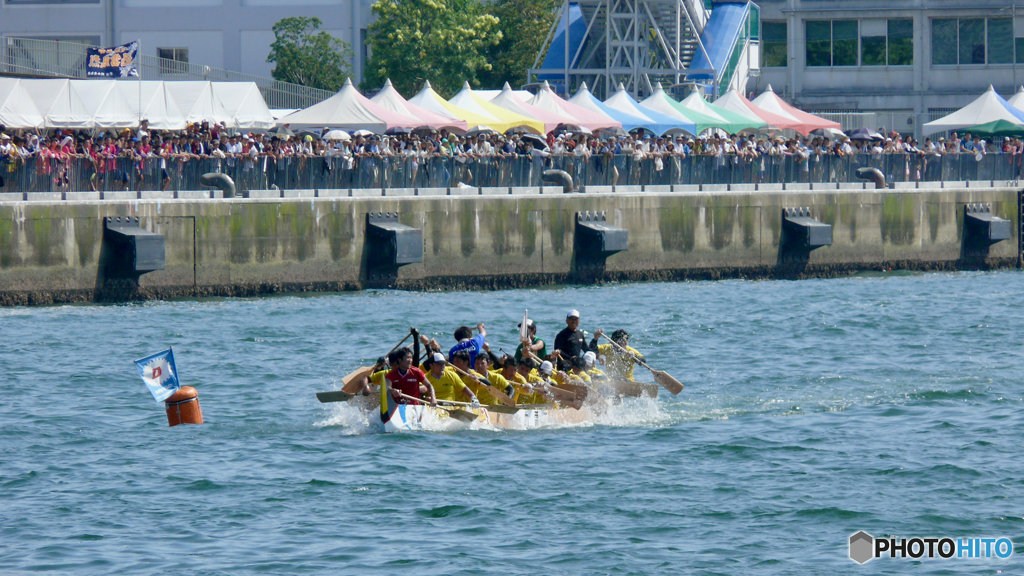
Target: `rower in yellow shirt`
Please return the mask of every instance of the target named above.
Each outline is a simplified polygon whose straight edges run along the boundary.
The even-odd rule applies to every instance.
[[[481,382],[481,380],[488,380],[486,368],[482,374],[470,367],[470,352],[467,350],[460,350],[451,356],[451,365],[466,374],[461,377],[462,382],[476,395],[480,403],[486,405],[494,405],[500,403]],[[489,367],[489,358],[485,352],[477,355],[487,357]]]
[[[475,370],[469,372],[487,379],[493,387],[510,397],[514,396],[516,392],[510,382],[499,373],[495,373],[490,371],[491,363],[490,353],[482,352],[475,357]],[[500,402],[485,388],[481,387],[480,389],[491,401],[485,403],[492,404],[499,404]],[[477,393],[481,398],[481,402],[484,402],[483,398],[478,391]]]
[[[528,384],[533,391],[532,395],[524,395],[520,401],[526,404],[536,404],[549,402],[550,400],[544,396],[541,385],[545,382],[540,376],[537,371],[535,362],[527,357],[523,357],[518,362],[516,366],[517,376]]]
[[[589,351],[583,355],[587,373],[590,377],[592,382],[607,381],[608,377],[605,373],[597,367],[597,356],[593,351]]]
[[[624,329],[619,329],[613,332],[611,339],[627,351],[625,352],[610,344],[598,344],[598,340],[603,333],[603,329],[598,329],[595,334],[590,344],[592,349],[596,348],[600,354],[606,358],[606,367],[611,378],[623,379],[634,382],[633,369],[636,361],[647,362],[638,350],[628,346],[629,335]]]
[[[427,369],[425,373],[426,379],[433,386],[437,400],[477,402],[477,396],[462,381],[454,370],[447,369],[447,363],[443,354],[436,352],[429,356],[424,364]]]
[[[513,399],[516,404],[520,404],[533,403],[526,400],[531,400],[534,393],[533,388],[517,371],[517,364],[514,357],[506,355],[500,359],[500,366],[496,365],[491,371],[492,374],[498,374],[504,377],[513,387],[515,391]]]
[[[572,384],[577,385],[587,385],[591,384],[591,379],[585,370],[585,361],[583,357],[576,357],[569,361],[572,366],[570,372],[559,371],[555,377],[555,381],[560,385]]]

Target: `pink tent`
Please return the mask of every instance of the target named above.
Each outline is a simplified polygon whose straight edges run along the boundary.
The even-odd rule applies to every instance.
[[[787,116],[797,121],[798,125],[790,127],[806,137],[811,131],[821,128],[832,128],[841,131],[841,124],[827,120],[802,111],[790,105],[776,95],[769,84],[766,91],[755,99],[752,104],[768,112],[785,117]]]
[[[351,131],[363,129],[378,133],[397,127],[413,128],[422,124],[418,119],[392,111],[371,101],[357,91],[349,78],[342,89],[332,97],[306,109],[298,111],[277,120],[278,125],[288,124],[294,129],[328,127]]]
[[[760,108],[752,103],[735,89],[731,89],[712,104],[744,116],[757,118],[767,123],[769,128],[781,130],[790,129],[794,130],[802,124],[792,117],[772,113]]]
[[[519,99],[511,89],[507,81],[502,90],[498,95],[491,99],[491,103],[515,113],[534,118],[544,123],[545,134],[554,131],[559,124],[579,124],[578,120],[564,112],[558,113],[532,106]]]
[[[543,85],[534,97],[527,102],[532,106],[545,110],[556,112],[560,111],[571,116],[577,120],[575,123],[590,130],[596,130],[610,128],[622,128],[621,123],[602,113],[588,109],[565,100],[554,93],[547,81]]]
[[[461,134],[469,129],[466,121],[436,113],[411,103],[404,99],[388,79],[379,93],[373,97],[370,101],[396,113],[417,119],[420,123],[414,127],[427,126],[438,129],[444,128],[455,129]]]

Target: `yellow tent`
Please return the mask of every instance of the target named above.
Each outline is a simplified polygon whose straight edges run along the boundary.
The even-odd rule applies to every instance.
[[[448,103],[481,115],[486,114],[497,119],[483,124],[499,132],[503,133],[512,128],[521,126],[536,134],[545,135],[544,125],[542,121],[516,113],[498,106],[475,94],[466,81],[462,90],[448,102]]]
[[[465,121],[470,129],[479,125],[490,126],[501,121],[489,114],[474,112],[449,103],[433,90],[430,84],[427,80],[420,92],[407,100],[408,102],[438,114]],[[456,133],[462,133],[462,130],[455,130]]]

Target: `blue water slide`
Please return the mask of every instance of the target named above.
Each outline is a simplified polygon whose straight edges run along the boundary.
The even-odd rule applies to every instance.
[[[698,48],[688,68],[695,69],[714,69],[717,75],[721,76],[733,52],[736,42],[747,23],[747,2],[734,3],[716,2],[702,33],[701,41],[708,55]],[[716,80],[709,74],[687,74],[687,80]]]
[[[586,22],[578,3],[570,3],[568,13],[563,10],[561,14],[561,19],[541,68],[546,69],[555,69],[560,70],[566,68],[566,30],[568,27],[569,55],[573,59],[571,69],[576,66],[579,58],[577,54],[586,34]],[[564,80],[564,74],[539,74],[538,79],[559,82]]]

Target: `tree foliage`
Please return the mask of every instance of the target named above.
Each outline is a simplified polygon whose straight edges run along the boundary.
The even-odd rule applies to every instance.
[[[429,80],[436,91],[447,97],[456,93],[466,81],[475,86],[479,86],[479,74],[490,69],[487,49],[499,42],[502,37],[496,17],[488,13],[479,0],[379,0],[371,6],[376,19],[368,28],[368,43],[371,49],[371,57],[364,71],[363,88],[378,89],[389,77],[397,90],[408,96],[419,91],[424,80]]]
[[[267,61],[276,64],[272,72],[273,78],[286,82],[333,91],[340,90],[347,77],[352,76],[352,64],[353,52],[350,45],[324,31],[316,32],[322,24],[321,19],[314,17],[288,17],[277,22],[272,28],[275,35]]]
[[[491,7],[490,13],[499,19],[499,29],[502,33],[501,41],[489,49],[489,58],[492,68],[481,75],[480,79],[482,87],[500,89],[507,80],[513,88],[517,88],[527,81],[526,70],[532,66],[552,26],[559,15],[558,9],[562,4],[562,0],[496,0]]]

